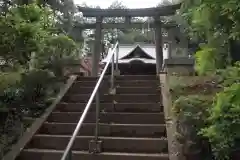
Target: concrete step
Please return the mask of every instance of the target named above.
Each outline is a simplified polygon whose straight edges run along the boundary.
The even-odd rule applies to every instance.
[[[98,81],[76,81],[73,85],[72,87],[74,88],[89,87],[95,87],[95,86],[97,82]],[[100,86],[100,88],[103,87],[101,88],[105,87],[103,88],[108,87],[110,86],[110,83],[106,80],[107,81],[103,81]]]
[[[159,82],[156,80],[117,80],[113,82],[116,86],[127,87],[137,87],[146,86],[153,87],[157,87],[159,86]],[[94,87],[96,85],[96,81],[78,81],[73,84],[74,89],[75,88],[86,87]],[[101,87],[108,87],[110,86],[110,82],[108,81],[104,81],[103,83],[102,81]]]
[[[97,81],[99,78],[99,76],[97,77],[85,76],[87,77],[79,76],[77,77],[77,81]],[[104,76],[103,80],[105,81],[111,78],[108,76]]]
[[[154,75],[119,75],[121,76],[116,76],[116,79],[119,80],[158,80],[158,76]]]
[[[137,138],[133,137],[129,138],[123,137],[98,137],[103,141],[102,146],[103,153],[104,151],[111,152],[123,152],[136,153],[140,152],[147,153],[167,153],[168,146],[167,144],[167,140],[164,138]],[[64,150],[68,143],[70,139],[71,135],[46,135],[38,134],[40,135],[35,135],[30,142],[26,147],[27,148],[48,149],[60,150]],[[77,137],[74,144],[72,149],[75,150],[81,151],[83,150],[88,151],[89,147],[89,141],[94,139],[94,136],[77,136]]]
[[[117,94],[149,94],[159,94],[160,96],[160,88],[155,87],[141,86],[139,87],[117,87],[116,90]],[[94,86],[90,87],[78,86],[80,87],[72,87],[68,90],[67,94],[69,95],[74,94],[91,94],[93,92],[94,88]],[[107,94],[109,91],[109,86],[104,87],[106,88],[101,88],[100,91],[100,93]]]
[[[100,136],[110,136],[117,137],[121,136],[126,137],[149,137],[156,138],[165,137],[166,135],[166,127],[165,125],[153,124],[102,124],[101,122],[99,130],[100,132]],[[70,135],[73,133],[77,123],[49,123],[45,122],[41,128],[38,133],[40,134],[59,135]],[[79,133],[79,135],[88,136],[93,136],[95,132],[95,124],[93,123],[84,123]]]
[[[130,124],[165,124],[165,120],[164,115],[163,113],[131,113],[111,112],[104,112],[106,113],[101,112],[100,115],[99,120],[100,118],[100,123],[111,123]],[[79,120],[82,114],[82,112],[53,112],[49,117],[47,121],[48,122],[68,123],[77,123]],[[95,123],[95,118],[96,120],[95,113],[90,112],[91,113],[88,113],[86,119],[85,117],[84,123]]]
[[[121,76],[116,76],[115,79],[118,80],[157,80],[159,79],[158,76],[154,75],[119,75]],[[98,81],[96,80],[100,77],[79,77],[81,76],[77,77],[77,80],[80,81]],[[107,75],[108,76],[104,76],[104,80],[110,80],[111,76]]]
[[[93,159],[100,160],[169,160],[168,154],[151,154],[133,153],[129,153],[109,152],[103,152],[99,154],[90,154],[89,152],[85,151],[73,151],[73,155],[72,160],[95,160]],[[20,156],[16,159],[19,160],[60,160],[63,154],[63,151],[57,150],[37,149],[24,149]]]
[[[160,88],[152,87],[144,86],[146,87],[142,86],[144,87],[117,87],[116,90],[116,94],[156,94],[160,95]]]
[[[100,109],[101,111],[110,112],[138,112],[136,113],[143,112],[149,113],[154,112],[163,112],[163,105],[162,107],[161,103],[119,103],[115,104],[111,103],[101,103],[100,105]],[[62,103],[58,104],[56,109],[55,110],[55,111],[66,112],[81,112],[85,109],[86,105],[86,103]],[[94,102],[91,106],[90,110],[91,112],[95,112],[96,108],[96,104]]]
[[[72,87],[68,90],[67,95],[78,94],[91,94],[93,91],[94,90],[94,86],[90,87],[86,87],[82,86],[80,87]],[[104,87],[106,88],[100,88],[100,90],[99,90],[101,94],[107,94],[109,91],[109,87]]]
[[[100,102],[105,103],[112,102],[114,101],[118,103],[156,103],[160,102],[160,95],[156,94],[122,94],[112,95],[106,94],[104,95],[100,95]],[[76,94],[72,95],[67,95],[63,98],[62,102],[75,103],[87,103],[90,97],[90,94]],[[95,102],[95,99],[94,100]]]
[[[126,87],[147,87],[158,88],[159,84],[159,82],[155,80],[118,80],[116,81],[115,82],[115,86]]]

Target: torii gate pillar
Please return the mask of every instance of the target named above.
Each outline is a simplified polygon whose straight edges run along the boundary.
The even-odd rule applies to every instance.
[[[154,17],[155,25],[155,38],[156,54],[156,72],[157,76],[161,71],[162,69],[163,59],[163,51],[162,44],[163,46],[162,39],[162,35],[161,22],[160,17]]]
[[[90,74],[94,77],[98,76],[99,66],[100,57],[102,50],[101,52],[102,48],[101,46],[102,32],[102,22],[103,18],[101,17],[96,17],[96,25],[95,34],[94,49],[92,57],[92,74]]]

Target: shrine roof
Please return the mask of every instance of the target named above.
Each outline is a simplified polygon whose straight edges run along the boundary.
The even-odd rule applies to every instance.
[[[121,44],[119,45],[119,49],[118,62],[121,63],[128,63],[133,60],[140,60],[144,62],[145,63],[156,63],[156,53],[155,44],[142,44],[136,43],[138,44]],[[137,47],[140,47],[144,53],[146,53],[150,58],[124,58],[126,57],[134,51]],[[100,62],[105,63],[111,58],[109,54]],[[162,51],[165,52],[165,50]],[[115,61],[116,63],[116,58]]]

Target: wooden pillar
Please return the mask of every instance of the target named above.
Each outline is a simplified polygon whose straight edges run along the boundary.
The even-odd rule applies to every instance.
[[[94,47],[94,51],[92,57],[92,76],[94,76],[94,77],[98,75],[99,67],[100,58],[101,50],[102,46],[101,48],[101,43],[102,33],[101,35],[102,29],[102,17],[96,17],[96,23],[95,36]]]
[[[155,27],[155,38],[156,54],[156,72],[157,76],[161,71],[163,62],[163,54],[162,41],[162,37],[161,22],[160,17],[154,17]]]

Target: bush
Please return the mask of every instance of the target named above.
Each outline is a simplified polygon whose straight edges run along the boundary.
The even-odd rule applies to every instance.
[[[0,72],[0,95],[2,95],[4,90],[6,90],[8,88],[17,84],[21,81],[21,73],[17,72]]]
[[[6,108],[7,114],[2,123],[0,133],[0,160],[1,158],[1,151],[5,152],[8,147],[17,140],[25,128],[21,127],[25,125],[23,119],[25,117],[39,117],[45,110],[59,91],[61,86],[66,79],[63,72],[65,66],[73,60],[79,58],[79,52],[78,47],[75,42],[66,35],[60,34],[56,29],[57,18],[49,7],[38,6],[35,2],[28,5],[14,5],[10,7],[6,15],[0,17],[0,59],[1,63],[0,84],[0,108]],[[5,67],[1,67],[3,63]]]
[[[224,91],[217,94],[213,107],[210,112],[210,117],[208,118],[210,125],[206,127],[203,128],[201,134],[209,139],[210,142],[212,147],[213,152],[217,160],[224,160],[228,159],[236,144],[235,143],[240,137],[240,83],[235,83],[237,84],[232,84],[231,86],[224,89]]]
[[[198,132],[207,124],[207,119],[209,115],[209,109],[211,108],[212,100],[207,97],[203,96],[195,95],[189,95],[187,96],[182,96],[177,99],[174,103],[174,112],[176,116],[177,122],[177,138],[180,144],[184,146],[183,150],[185,155],[196,153],[196,151],[199,155],[197,156],[203,156],[200,158],[206,158],[208,153],[208,148],[204,145],[204,141],[202,137],[198,136]],[[207,150],[207,154],[206,152],[205,150]]]
[[[234,66],[230,66],[225,69],[219,71],[216,80],[209,78],[215,76],[207,76],[209,80],[201,80],[201,77],[194,77],[199,80],[195,80],[187,79],[192,82],[176,85],[175,83],[174,91],[173,93],[178,95],[174,101],[174,112],[178,121],[177,127],[179,141],[186,146],[188,153],[192,149],[203,149],[202,141],[208,140],[210,144],[214,158],[218,160],[225,160],[229,159],[234,149],[238,149],[240,136],[240,72],[240,66],[238,61]],[[211,159],[211,155],[208,151],[209,158]],[[205,85],[209,83],[214,85]],[[203,153],[199,156],[205,155]],[[214,92],[209,92],[210,90]],[[206,156],[200,158],[205,158]]]
[[[0,75],[0,108],[8,108],[8,102],[16,101],[17,97],[20,97],[16,94],[17,92],[17,88],[16,88],[21,82],[21,73],[19,72],[2,72]]]
[[[235,83],[240,83],[240,62],[236,62],[233,66],[229,66],[225,69],[221,70],[218,71],[218,74],[220,74],[222,79],[221,78],[222,84],[223,86],[228,87]]]
[[[196,61],[195,65],[195,69],[199,75],[205,75],[209,72],[213,72],[217,69],[217,65],[216,62],[218,54],[217,55],[217,50],[214,48],[206,46],[204,46],[200,51],[196,52],[195,57]]]
[[[53,86],[55,82],[55,76],[50,72],[46,70],[35,69],[27,72],[22,75],[22,79],[21,88],[23,91],[23,100],[26,102],[35,102],[42,101],[44,100],[46,96],[48,96],[52,94],[52,92],[51,88],[55,87]]]

